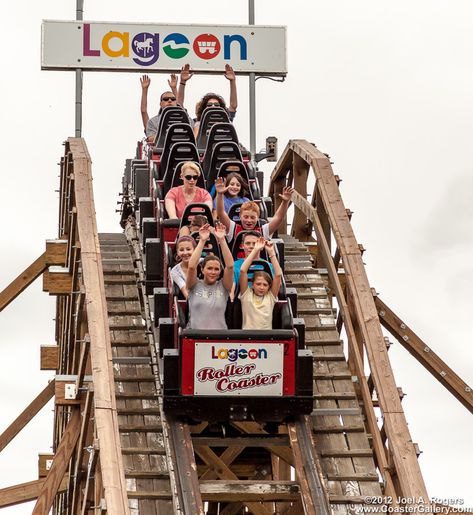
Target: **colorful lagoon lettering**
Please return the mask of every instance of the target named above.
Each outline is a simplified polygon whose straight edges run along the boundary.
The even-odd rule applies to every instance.
[[[100,57],[102,52],[112,58],[128,57],[132,56],[133,61],[137,64],[143,66],[153,65],[159,59],[161,34],[157,33],[141,32],[133,36],[129,32],[109,31],[103,35],[100,49],[91,47],[91,24],[83,23],[83,56],[92,57]],[[187,36],[181,33],[172,33],[165,36],[162,40],[162,50],[166,56],[172,59],[181,59],[187,56],[191,51],[198,57],[205,61],[215,58],[223,51],[223,59],[228,60],[233,59],[248,60],[247,40],[240,34],[225,34],[222,41],[215,35],[207,33],[199,35],[191,42]]]

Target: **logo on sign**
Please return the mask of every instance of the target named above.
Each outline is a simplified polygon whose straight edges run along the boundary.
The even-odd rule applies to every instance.
[[[244,348],[229,348],[221,348],[216,350],[214,346],[212,346],[211,355],[211,359],[226,359],[232,362],[236,361],[239,359],[243,360],[248,359],[254,360],[259,359],[267,359],[268,355],[267,350],[264,348],[257,349],[253,348],[248,350]]]
[[[157,62],[159,55],[161,34],[157,33],[141,32],[134,35],[130,43],[130,32],[126,31],[122,32],[109,30],[101,38],[101,49],[92,47],[91,41],[93,24],[83,23],[83,56],[92,57],[100,57],[102,51],[111,58],[130,57],[130,53],[134,54],[133,61],[137,64],[144,66],[149,66]],[[162,40],[163,51],[166,56],[172,59],[181,59],[187,55],[192,47],[196,56],[204,60],[209,60],[218,56],[221,52],[223,44],[223,56],[225,60],[238,59],[246,61],[248,52],[246,39],[241,34],[224,34],[222,43],[214,34],[207,33],[198,35],[191,43],[186,35],[177,32],[166,35]],[[94,34],[94,42],[98,35]],[[231,54],[237,54],[239,50],[239,57]]]

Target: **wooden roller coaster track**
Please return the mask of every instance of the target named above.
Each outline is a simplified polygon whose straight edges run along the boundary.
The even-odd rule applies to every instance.
[[[153,318],[152,298],[147,295],[141,235],[132,219],[122,234],[97,234],[90,158],[83,139],[70,138],[61,164],[59,224],[58,239],[46,241],[46,251],[0,294],[0,311],[42,274],[44,290],[57,297],[56,345],[42,348],[41,367],[56,372],[49,384],[0,436],[0,452],[53,396],[55,400],[52,455],[40,457],[40,478],[0,490],[0,508],[35,500],[34,514],[90,514],[239,514],[350,514],[359,512],[368,499],[390,500],[395,507],[398,499],[429,500],[391,367],[383,325],[468,409],[473,412],[473,392],[370,288],[362,260],[362,250],[356,240],[328,157],[307,141],[291,140],[271,175],[270,194],[276,203],[285,184],[294,185],[294,215],[289,235],[287,225],[279,232],[284,241],[285,284],[296,291],[293,307],[305,324],[305,340],[313,355],[314,404],[312,414],[285,424],[242,422],[186,424],[163,414],[161,388],[162,372],[156,349],[159,337]],[[307,183],[314,184],[311,203],[307,201]]]

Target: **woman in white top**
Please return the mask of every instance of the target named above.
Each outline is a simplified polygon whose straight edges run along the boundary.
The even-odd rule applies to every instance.
[[[189,261],[188,266],[186,285],[188,292],[189,321],[187,327],[191,329],[200,329],[223,330],[227,329],[225,314],[230,291],[233,283],[233,267],[234,261],[226,240],[226,233],[224,225],[216,222],[214,229],[207,224],[199,229],[199,241]],[[197,268],[206,242],[209,238],[211,232],[215,235],[221,250],[225,265],[223,278],[220,279],[222,264],[219,258],[214,255],[207,255],[201,263],[201,268],[203,279],[197,279]]]
[[[282,279],[282,270],[277,258],[273,242],[260,237],[254,248],[246,258],[241,267],[239,283],[240,287],[240,296],[243,318],[242,329],[257,330],[272,330],[273,309],[277,299]],[[265,248],[274,270],[274,277],[272,278],[267,272],[261,271],[254,271],[251,288],[248,283],[248,271],[256,256]]]

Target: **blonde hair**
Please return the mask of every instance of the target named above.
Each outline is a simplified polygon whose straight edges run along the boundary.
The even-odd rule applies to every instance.
[[[200,168],[195,162],[191,161],[187,161],[186,163],[185,161],[181,167],[181,175],[184,173],[185,169],[190,169],[196,172],[199,176],[201,175],[201,171]]]

